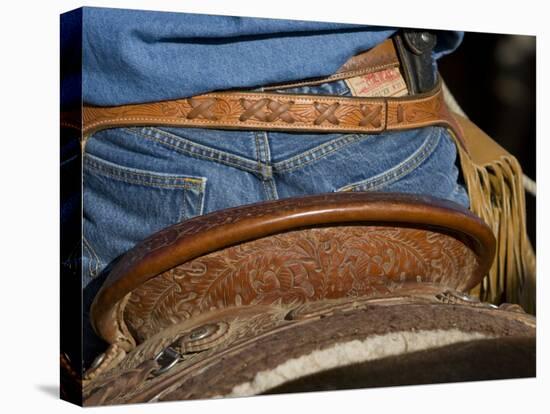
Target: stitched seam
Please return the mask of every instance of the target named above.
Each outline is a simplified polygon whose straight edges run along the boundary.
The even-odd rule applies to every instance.
[[[201,186],[201,183],[194,183],[193,181],[202,181],[202,178],[196,177],[188,177],[184,176],[150,172],[149,171],[133,169],[129,167],[121,167],[117,166],[90,154],[86,154],[85,159],[85,163],[90,164],[90,167],[106,171],[112,171],[116,174],[119,170],[121,174],[127,174],[131,176],[143,176],[155,179],[167,179],[184,180],[189,181],[189,185]]]
[[[275,179],[270,179],[270,187],[272,195],[272,197],[274,200],[278,200],[279,198],[279,197]]]
[[[262,156],[260,150],[260,142],[259,133],[255,131],[254,135],[255,139],[255,143],[256,155],[258,162],[258,169],[261,176],[261,181],[265,196],[267,199],[271,199],[269,189],[264,176],[264,171],[262,167]]]
[[[258,171],[254,168],[251,168],[238,163],[232,162],[226,159],[218,158],[210,156],[200,153],[188,151],[182,148],[176,144],[172,144],[157,138],[153,137],[144,137],[146,138],[164,145],[168,146],[181,153],[183,153],[191,157],[196,158],[202,159],[222,164],[233,167],[238,169],[242,169],[251,172],[255,173]]]
[[[391,98],[393,97],[388,97],[387,100],[388,105],[393,104],[412,104],[424,102],[431,100],[439,99],[441,99],[437,97],[441,94],[441,89],[439,88],[429,95],[416,99],[411,99],[408,97],[401,98],[397,97]]]
[[[200,203],[198,203],[199,207],[199,209],[197,213],[197,215],[202,215],[204,211],[204,205],[206,189],[206,183],[207,179],[205,178],[204,184],[199,194],[200,199]]]
[[[384,105],[386,101],[382,99],[370,99],[351,97],[344,97],[321,95],[313,95],[311,94],[307,95],[299,94],[295,95],[291,94],[264,94],[266,93],[256,94],[229,93],[231,94],[210,94],[206,95],[222,99],[229,99],[226,97],[234,95],[242,98],[257,99],[261,97],[272,99],[277,101],[282,100],[294,101],[295,104],[303,103],[307,104],[315,102],[321,102],[334,103],[342,100],[346,103],[354,105],[355,103],[364,104],[372,104]]]
[[[117,179],[119,180],[130,184],[141,185],[149,187],[167,189],[187,189],[189,188],[184,185],[179,185],[173,184],[175,185],[163,184],[155,184],[144,182],[139,180],[135,180],[124,178],[114,175],[106,173],[102,173],[102,175],[110,178]]]
[[[267,180],[262,180],[262,184],[266,198],[269,200],[271,200],[271,192],[267,182]]]
[[[266,131],[261,132],[262,136],[259,138],[263,151],[263,156],[265,160],[266,165],[271,168],[270,174],[268,179],[264,181],[264,185],[268,191],[268,199],[278,199],[278,196],[273,175],[273,169],[271,165],[271,155],[269,147],[269,141],[268,136]]]
[[[340,145],[343,145],[349,141],[359,137],[358,133],[351,135],[341,135],[334,139],[324,143],[304,152],[282,161],[280,161],[275,164],[274,165],[283,169],[285,168],[284,164],[296,164],[302,159],[310,156],[314,153],[319,151],[323,151],[325,147],[330,147],[334,145],[339,145],[339,142],[343,142]]]
[[[296,104],[299,100],[302,103],[311,104],[314,102],[331,102],[344,100],[352,105],[359,104],[379,104],[384,106],[381,114],[383,119],[386,111],[386,104],[395,103],[403,103],[412,104],[436,98],[441,92],[440,87],[428,95],[418,99],[398,98],[387,98],[384,100],[376,100],[363,98],[349,97],[327,97],[323,98],[322,95],[305,95],[265,94],[266,93],[254,94],[243,94],[239,93],[223,94],[207,94],[203,96],[204,98],[211,97],[216,97],[222,99],[237,99],[236,97],[257,99],[261,97],[277,100],[293,100]],[[184,119],[149,117],[117,117],[114,125],[118,122],[132,121],[163,122],[186,125],[193,124],[234,125],[238,121],[213,121],[201,119],[195,119],[191,121]],[[279,121],[265,122],[249,120],[241,126],[245,126],[249,124],[255,125],[290,126],[285,122]],[[321,128],[335,129],[339,128],[343,130],[358,128],[362,130],[369,131],[383,130],[384,123],[381,128],[357,127],[348,127],[325,125]],[[84,133],[97,126],[114,122],[111,119],[94,122],[84,128]],[[311,127],[311,124],[300,122],[296,122],[290,125],[297,127]],[[233,96],[233,98],[227,98],[227,96]]]
[[[445,126],[452,127],[446,120],[438,119],[433,119],[415,122],[410,122],[405,125],[401,126],[397,125],[393,126],[388,130],[395,132],[429,126]]]
[[[85,162],[86,167],[102,175],[128,183],[152,187],[174,189],[172,188],[195,189],[200,189],[202,185],[192,181],[200,180],[202,183],[203,179],[199,178],[192,178],[177,176],[168,176],[156,175],[146,172],[143,173],[123,170],[124,171],[119,171],[113,167],[101,165],[99,162],[89,159],[90,155],[87,155]],[[159,180],[162,182],[148,181],[140,177],[148,178],[151,180]],[[177,182],[169,183],[165,181],[184,181],[180,183]]]
[[[263,142],[264,148],[264,152],[266,160],[266,163],[270,164],[271,162],[271,154],[269,146],[269,139],[266,131],[263,131],[263,138],[264,144]]]
[[[398,60],[393,62],[381,65],[374,66],[370,68],[358,69],[350,71],[342,72],[332,75],[327,79],[331,81],[334,80],[348,79],[347,78],[374,72],[383,70],[389,68],[396,67],[400,66]]]
[[[188,216],[187,205],[187,189],[184,188],[182,192],[182,199],[181,204],[182,202],[182,207],[178,216],[178,221],[181,221],[190,216]]]
[[[95,265],[93,270],[91,266],[92,265],[91,260],[88,266],[89,273],[91,277],[95,277],[99,273],[99,269],[100,265],[103,265],[103,262],[99,257],[86,238],[83,234],[82,238],[83,242],[83,245],[90,253],[95,259]]]
[[[266,87],[262,90],[268,91],[275,90],[286,89],[305,86],[313,86],[337,80],[347,79],[348,77],[352,77],[358,75],[365,74],[389,68],[399,66],[399,62],[395,60],[395,62],[379,65],[374,66],[366,68],[349,71],[341,72],[320,79],[302,82],[288,83],[284,83],[279,85]]]
[[[259,143],[258,133],[256,132],[254,133],[255,143],[256,157],[257,161],[257,165],[258,171],[262,172],[262,163],[261,156],[259,148],[260,144]]]
[[[257,173],[257,168],[245,165],[246,162],[256,166],[256,162],[243,158],[234,156],[234,155],[204,147],[207,150],[201,149],[198,145],[187,140],[154,128],[148,128],[151,130],[167,136],[164,138],[160,138],[153,136],[144,134],[139,131],[134,131],[134,133],[139,135],[146,139],[156,142],[164,146],[167,146],[179,152],[195,158],[205,159],[211,161],[216,162],[240,169],[243,169],[250,172]],[[182,147],[187,146],[197,150],[196,152]],[[166,141],[170,139],[175,142]],[[231,161],[232,157],[236,161]],[[207,153],[213,154],[209,156]]]
[[[382,186],[390,184],[404,177],[412,172],[428,158],[436,149],[440,141],[441,131],[434,128],[418,149],[412,154],[396,166],[380,174],[365,180],[355,183],[347,185],[336,190],[337,191],[372,191]]]
[[[431,155],[439,143],[440,140],[438,135],[431,133],[425,140],[420,148],[403,161],[397,166],[386,172],[379,175],[363,181],[357,185],[352,185],[353,190],[360,191],[372,191],[376,189],[393,183],[407,175],[417,168],[421,164]]]
[[[353,105],[361,104],[382,105],[382,116],[385,112],[385,100],[373,100],[362,98],[361,99],[350,97],[323,97],[323,95],[297,95],[297,97],[280,94],[263,94],[259,95],[232,93],[234,101],[238,98],[258,99],[260,97],[272,99],[277,101],[284,100],[288,101],[293,100],[295,104],[300,103],[312,105],[315,102],[323,102],[332,103],[344,100],[344,104]],[[189,120],[185,118],[170,118],[148,117],[123,117],[116,118],[116,122],[129,121],[146,121],[169,122],[188,124],[212,124],[216,125],[235,124],[241,125],[236,121],[215,121],[204,119],[197,119]],[[241,123],[244,125],[252,124],[261,125],[281,125],[288,126],[289,123],[278,120],[269,122],[252,120],[248,120]],[[204,98],[211,97],[228,100],[232,100],[227,95],[219,94],[206,94]],[[111,122],[113,120],[102,120],[91,124],[86,127],[86,131],[96,126]],[[298,121],[291,124],[293,126],[309,126],[312,124]],[[324,125],[323,128],[338,128],[338,126]],[[367,130],[378,130],[378,128],[361,127]]]
[[[280,172],[291,172],[304,167],[318,161],[335,152],[343,148],[360,140],[369,138],[369,136],[367,135],[352,134],[354,135],[345,135],[328,142],[284,161],[279,162],[273,165],[274,171]]]
[[[189,189],[196,188],[196,184],[180,183],[182,184],[175,183],[171,184],[165,183],[150,182],[137,178],[133,178],[125,176],[122,174],[112,173],[104,171],[98,168],[92,168],[92,169],[101,175],[121,181],[133,184],[159,188],[163,188],[174,189],[178,188],[185,189]]]
[[[276,170],[279,172],[292,172],[318,161],[339,150],[364,138],[368,138],[368,136],[354,134],[354,135],[348,137],[340,143],[338,143],[330,149],[323,149],[325,148],[319,150],[319,156],[312,153],[307,155],[302,156],[303,161],[300,162],[297,160],[287,167]],[[309,156],[314,157],[310,159],[305,159]]]
[[[272,122],[249,120],[242,122],[237,120],[227,121],[213,121],[201,119],[196,119],[192,120],[172,118],[140,117],[122,117],[115,120],[116,121],[108,120],[100,121],[87,127],[87,131],[99,125],[112,123],[113,126],[117,126],[121,123],[130,121],[145,122],[153,122],[157,123],[162,122],[170,123],[172,125],[193,125],[208,124],[216,126],[222,126],[227,125],[239,127],[245,127],[250,125],[261,126],[270,126],[272,127],[279,126],[296,129],[301,128],[314,128],[320,130],[326,129],[345,130],[359,130],[368,132],[375,131],[384,131],[384,122],[381,127],[376,127],[353,125],[348,126],[342,125],[325,124],[321,125],[314,125],[313,120],[310,122],[304,122],[296,121],[293,123],[289,123],[282,121],[270,121]],[[386,114],[383,108],[381,115]]]
[[[216,155],[220,157],[224,157],[235,160],[230,162],[247,164],[252,162],[249,159],[223,151],[204,145],[196,143],[189,139],[162,130],[154,127],[145,127],[143,129],[162,135],[171,141],[175,141],[175,145],[181,148],[184,145],[197,150],[202,154],[209,157]],[[157,139],[162,139],[159,137],[145,134],[139,130],[135,131],[133,129],[127,128],[129,130],[144,137],[151,137]],[[189,151],[193,154],[196,154],[196,152]]]

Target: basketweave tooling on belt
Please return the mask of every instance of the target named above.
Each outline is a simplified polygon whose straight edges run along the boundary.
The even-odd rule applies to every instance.
[[[160,125],[292,131],[376,132],[440,125],[448,127],[456,141],[471,203],[471,212],[425,197],[384,194],[342,194],[285,200],[213,213],[175,225],[139,244],[118,262],[93,303],[92,314],[95,329],[112,346],[85,375],[85,392],[88,405],[226,395],[247,395],[269,391],[285,384],[275,379],[286,361],[304,359],[305,366],[314,349],[320,349],[331,355],[339,345],[345,348],[355,336],[363,342],[408,329],[419,321],[408,320],[411,314],[437,311],[437,322],[445,331],[449,305],[453,311],[487,319],[482,327],[453,322],[460,332],[446,333],[444,340],[433,333],[435,325],[425,327],[422,336],[415,339],[419,351],[436,346],[452,345],[461,340],[484,340],[511,335],[532,339],[535,319],[506,307],[498,311],[461,293],[470,291],[487,302],[512,302],[534,311],[534,256],[525,232],[525,213],[519,163],[467,120],[449,112],[438,79],[422,76],[426,53],[413,33],[403,35],[351,60],[329,79],[344,79],[398,65],[413,95],[401,98],[353,98],[285,94],[269,92],[219,92],[180,100],[110,108],[84,107],[82,131],[85,137],[102,128],[139,125]],[[245,369],[231,380],[221,381],[208,373],[196,378],[196,371],[216,373],[222,353],[228,361],[249,353],[247,346],[261,347],[261,338],[271,338],[264,346],[276,346],[276,337],[312,327],[315,340],[282,360],[266,362],[263,367]],[[358,323],[367,315],[383,312],[401,305],[409,316],[396,316],[403,326],[346,333],[338,340],[322,338],[321,320],[342,326],[341,315],[354,315]],[[229,287],[214,289],[205,282],[225,272],[243,272],[264,267],[288,268],[288,278],[262,281],[262,288],[243,277],[235,292]],[[156,309],[154,293],[173,286],[180,294],[168,308]],[[287,383],[346,364],[341,361],[287,376]],[[355,284],[354,272],[367,275],[360,285]],[[353,363],[362,363],[375,356],[364,355]],[[379,358],[402,352],[375,355]],[[257,375],[267,378],[262,384]]]

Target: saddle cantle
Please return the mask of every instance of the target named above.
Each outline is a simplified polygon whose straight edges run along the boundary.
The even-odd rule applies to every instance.
[[[367,362],[396,356],[417,358],[434,349],[444,352],[466,341],[494,354],[494,338],[508,337],[513,341],[534,341],[534,318],[511,307],[499,309],[471,298],[465,293],[479,283],[491,266],[495,251],[493,231],[476,216],[454,203],[425,196],[381,193],[336,193],[265,202],[218,211],[173,225],[145,239],[116,263],[90,309],[94,328],[111,346],[85,374],[85,405],[254,394],[312,388],[316,383],[320,389],[343,388],[337,369],[354,365],[359,384],[374,367]],[[457,355],[466,355],[461,347]]]
[[[494,235],[482,221],[466,210],[450,202],[416,195],[377,193],[343,193],[289,199],[248,205],[219,211],[179,223],[151,236],[131,250],[115,265],[93,303],[91,311],[94,328],[104,340],[130,350],[139,341],[178,321],[212,310],[255,304],[290,304],[316,300],[379,295],[414,286],[435,285],[458,291],[467,291],[479,283],[491,264],[494,254]]]

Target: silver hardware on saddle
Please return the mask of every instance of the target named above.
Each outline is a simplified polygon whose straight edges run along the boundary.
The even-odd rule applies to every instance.
[[[160,375],[174,367],[178,362],[182,359],[180,353],[179,353],[169,346],[161,351],[154,357],[154,361],[161,367],[151,373],[156,376]]]

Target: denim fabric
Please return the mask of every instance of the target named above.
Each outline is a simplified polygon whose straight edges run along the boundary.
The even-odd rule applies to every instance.
[[[375,46],[390,36],[397,29],[372,26],[256,18],[84,7],[83,11],[82,46],[83,84],[83,101],[92,105],[109,106],[181,98],[216,90],[232,88],[253,88],[260,85],[272,84],[314,77],[323,77],[333,73],[350,57]],[[455,49],[462,40],[463,32],[440,31],[433,55],[435,60]]]
[[[90,358],[102,348],[87,322],[89,305],[107,272],[106,268],[120,255],[151,234],[174,223],[202,214],[234,206],[261,201],[318,193],[344,191],[391,191],[425,194],[453,201],[468,207],[467,193],[458,182],[458,171],[455,165],[456,147],[445,128],[431,127],[377,135],[361,134],[319,134],[254,131],[231,131],[187,128],[136,127],[103,130],[89,137],[85,147],[83,173],[83,278],[85,306],[85,357]],[[337,81],[317,86],[288,89],[281,92],[341,95],[351,95],[344,81]]]

